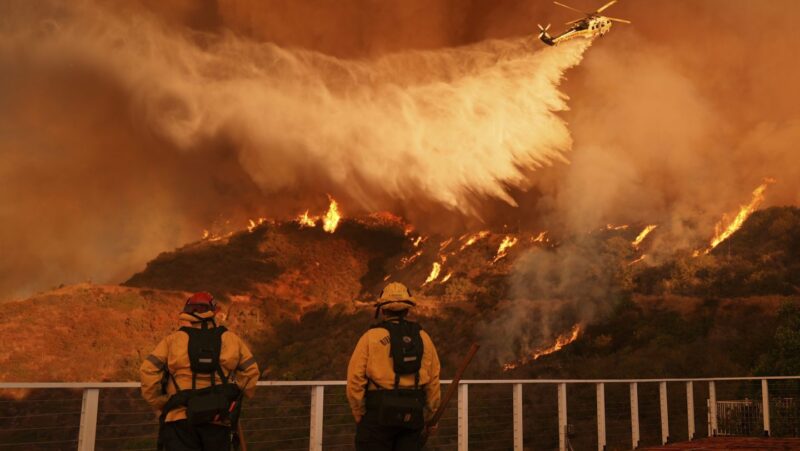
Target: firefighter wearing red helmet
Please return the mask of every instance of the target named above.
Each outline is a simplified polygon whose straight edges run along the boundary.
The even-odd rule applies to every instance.
[[[408,312],[417,304],[407,287],[399,282],[387,284],[376,303],[376,318],[380,316],[382,320],[361,336],[349,362],[347,378],[347,396],[357,425],[355,445],[357,451],[415,451],[421,449],[421,435],[427,422],[433,415],[440,403],[440,364],[436,349],[429,335],[417,323],[407,319]]]
[[[160,422],[158,449],[169,451],[218,451],[229,450],[239,444],[235,431],[243,396],[250,398],[254,395],[259,370],[253,355],[246,345],[237,335],[216,323],[217,303],[210,293],[200,292],[188,298],[179,317],[180,329],[164,338],[142,364],[140,370],[141,388],[144,399],[158,412]]]

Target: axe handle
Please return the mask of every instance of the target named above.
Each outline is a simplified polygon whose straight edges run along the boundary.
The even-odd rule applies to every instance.
[[[422,441],[423,445],[427,441],[429,434],[428,429],[437,425],[441,419],[447,406],[455,395],[457,391],[460,382],[466,369],[481,346],[474,342],[458,369],[441,402],[439,407],[431,419],[426,423],[426,429],[423,434]]]
[[[244,434],[242,426],[240,422],[237,422],[237,433],[239,440],[239,451],[247,451],[247,445]]]

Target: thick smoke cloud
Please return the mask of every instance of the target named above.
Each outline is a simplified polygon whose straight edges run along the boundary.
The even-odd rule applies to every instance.
[[[63,105],[78,109],[79,128],[67,131],[69,154],[53,155],[62,144],[49,141],[40,146],[49,172],[67,163],[67,168],[56,169],[81,188],[56,191],[49,217],[68,220],[67,239],[55,245],[33,235],[24,241],[43,250],[19,249],[21,261],[27,254],[55,260],[56,271],[42,264],[43,279],[83,272],[107,281],[160,246],[163,250],[186,236],[183,230],[194,204],[217,206],[223,198],[187,200],[184,195],[210,183],[205,174],[218,171],[213,162],[187,178],[178,188],[147,184],[147,176],[175,158],[170,152],[207,160],[209,151],[226,153],[267,198],[286,191],[334,192],[364,210],[379,210],[421,199],[445,209],[478,217],[474,197],[498,198],[512,205],[515,201],[505,192],[508,185],[525,186],[528,182],[522,170],[559,162],[572,143],[566,125],[555,113],[566,109],[565,97],[556,89],[564,71],[578,63],[589,42],[575,42],[557,49],[532,50],[532,39],[508,39],[451,49],[400,52],[369,60],[343,60],[309,50],[289,49],[224,34],[210,35],[172,29],[153,16],[137,10],[117,13],[108,8],[83,2],[48,8],[18,4],[3,32],[3,60],[9,67],[16,65],[36,76],[55,78],[59,86],[53,90],[44,79],[7,106],[9,117],[32,104],[54,114],[19,124],[29,129],[20,139],[36,137],[35,127],[62,126],[75,120]],[[34,178],[14,156],[14,143],[9,141],[6,167],[14,169],[19,185],[30,185]],[[13,217],[5,239],[42,230],[18,230]],[[70,234],[71,228],[82,229],[95,220],[101,236],[92,231]],[[90,205],[59,211],[64,205],[87,201]],[[27,84],[28,75],[9,81],[10,86]],[[44,134],[44,139],[61,140],[60,131]],[[113,221],[104,214],[111,204],[125,207],[112,210]],[[83,88],[79,95],[67,87],[74,82]],[[55,91],[37,99],[39,87]],[[9,198],[23,212],[27,206]],[[224,177],[237,176],[234,166]],[[134,159],[134,166],[117,163]],[[98,121],[117,116],[107,124]],[[82,168],[71,172],[70,164]]]
[[[768,205],[800,202],[796,143],[800,137],[794,31],[799,8],[792,1],[663,0],[619,2],[609,13],[634,20],[633,26],[616,25],[611,34],[591,47],[581,65],[568,71],[563,91],[571,100],[554,90],[562,71],[579,62],[580,52],[539,51],[531,37],[536,22],[557,24],[575,17],[549,4],[517,0],[403,0],[274,0],[160,1],[30,2],[18,0],[0,4],[0,247],[6,256],[0,269],[0,299],[75,280],[118,281],[157,253],[194,239],[217,220],[243,224],[247,217],[297,212],[333,193],[349,211],[389,208],[424,226],[426,216],[452,227],[468,227],[478,221],[573,233],[613,222],[659,223],[655,255],[707,239],[721,214],[736,209],[765,175],[779,180],[767,193]],[[533,171],[518,167],[535,161],[556,163]],[[459,152],[470,157],[454,166],[446,156]],[[518,297],[537,298],[536,290],[522,288]],[[444,178],[429,175],[445,161]],[[569,166],[558,155],[571,146]],[[577,8],[592,9],[592,2],[575,0]],[[487,161],[490,169],[465,178]],[[542,128],[555,138],[539,142]],[[514,207],[501,188],[511,188]],[[391,167],[390,179],[377,175]]]
[[[695,249],[708,241],[722,213],[733,213],[750,200],[750,192],[767,177],[779,180],[767,190],[767,205],[798,204],[798,197],[800,114],[795,106],[800,93],[790,74],[798,65],[790,56],[795,40],[785,38],[800,10],[787,2],[760,4],[749,2],[655,2],[649,2],[646,11],[637,9],[633,2],[622,2],[612,15],[633,19],[634,27],[616,26],[610,37],[595,44],[564,90],[573,96],[567,118],[575,142],[568,167],[537,174],[538,206],[547,206],[535,210],[546,227],[579,237],[606,224],[659,224],[642,265],[659,263],[679,249]],[[608,271],[624,252],[625,245],[610,255],[605,243],[587,238],[576,245],[563,246],[553,253],[534,251],[519,261],[513,282],[515,300],[501,310],[499,318],[487,326],[484,335],[499,362],[506,362],[550,343],[577,323],[585,325],[607,313],[625,294],[618,292],[626,283],[618,278],[626,271]],[[737,23],[746,23],[759,33],[742,33]],[[615,257],[599,264],[596,259],[609,255]]]

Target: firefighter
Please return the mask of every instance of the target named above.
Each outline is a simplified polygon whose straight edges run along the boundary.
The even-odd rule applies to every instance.
[[[382,321],[371,328],[360,337],[349,363],[347,378],[347,396],[357,426],[355,439],[357,451],[409,451],[422,449],[421,438],[426,423],[433,415],[440,403],[440,364],[435,347],[429,335],[415,322],[407,320],[408,313],[416,304],[406,286],[397,282],[386,285],[376,304],[376,318],[381,317]]]
[[[158,449],[169,451],[225,451],[238,444],[236,425],[243,395],[250,399],[254,394],[259,372],[255,359],[245,343],[235,334],[216,324],[215,317],[219,308],[211,293],[200,292],[189,297],[179,317],[181,328],[163,339],[141,365],[140,372],[142,396],[158,413],[160,420]]]

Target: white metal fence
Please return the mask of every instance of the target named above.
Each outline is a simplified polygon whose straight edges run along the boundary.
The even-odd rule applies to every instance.
[[[569,449],[633,449],[646,445],[657,445],[715,435],[765,435],[798,436],[800,426],[800,377],[754,378],[601,380],[467,380],[459,384],[457,401],[445,415],[439,432],[429,443],[429,449],[467,450],[471,447],[478,450]],[[153,414],[138,396],[139,383],[0,383],[0,449],[54,450],[154,450],[157,423]],[[354,426],[346,400],[343,381],[263,381],[255,399],[245,404],[242,422],[250,450],[320,450],[353,449]]]

